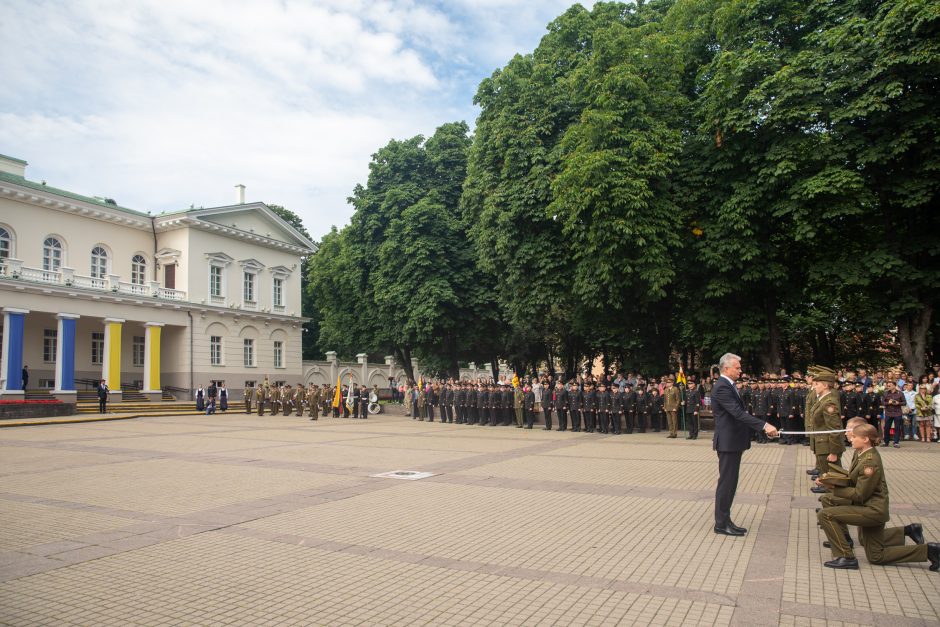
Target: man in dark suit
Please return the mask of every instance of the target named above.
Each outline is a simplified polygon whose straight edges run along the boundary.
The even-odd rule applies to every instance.
[[[711,405],[715,421],[713,444],[719,459],[719,475],[715,500],[715,533],[732,536],[744,536],[747,530],[734,524],[731,519],[730,513],[737,486],[741,460],[743,451],[750,448],[750,430],[761,431],[772,437],[777,437],[777,430],[773,425],[749,414],[734,384],[741,373],[740,357],[728,352],[720,358],[719,365],[721,376],[717,379],[711,392]]]

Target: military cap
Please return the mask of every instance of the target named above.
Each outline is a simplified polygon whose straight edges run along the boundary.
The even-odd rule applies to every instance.
[[[824,366],[815,366],[813,369],[813,378],[818,381],[825,382],[834,383],[837,381],[836,376],[834,371]]]
[[[830,463],[828,472],[822,474],[819,478],[820,483],[832,487],[843,487],[851,485],[850,477],[845,469],[837,465]]]

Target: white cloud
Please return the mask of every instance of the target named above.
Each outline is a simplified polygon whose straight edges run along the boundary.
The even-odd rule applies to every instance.
[[[130,3],[113,0],[78,0],[68,3],[45,0],[6,1],[0,25],[0,152],[30,160],[29,178],[81,193],[112,197],[130,208],[157,211],[232,203],[235,183],[245,183],[249,199],[280,203],[300,214],[315,238],[348,219],[352,211],[345,201],[356,183],[365,182],[370,155],[390,139],[431,133],[438,124],[475,115],[470,101],[479,81],[516,52],[532,50],[547,22],[568,6],[532,8],[542,3],[469,2],[439,5],[409,1],[270,2],[246,0],[143,0]]]

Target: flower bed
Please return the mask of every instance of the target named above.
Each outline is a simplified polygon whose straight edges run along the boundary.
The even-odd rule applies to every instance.
[[[32,399],[28,400],[0,400],[0,405],[31,405],[35,404],[39,405],[44,404],[59,404],[63,402],[58,399]]]

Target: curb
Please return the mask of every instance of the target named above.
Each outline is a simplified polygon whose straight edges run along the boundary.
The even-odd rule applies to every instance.
[[[99,422],[106,421],[128,420],[137,418],[171,416],[191,415],[187,413],[174,414],[162,413],[157,414],[145,413],[134,414],[115,416],[98,416],[87,418],[69,418],[58,420],[54,419],[29,422],[0,422],[0,428],[4,428],[34,426],[41,426],[69,424]],[[198,412],[192,415],[200,415]]]

